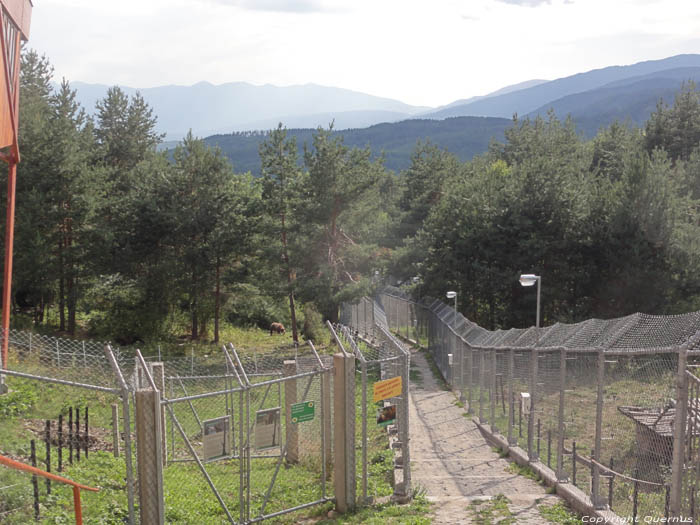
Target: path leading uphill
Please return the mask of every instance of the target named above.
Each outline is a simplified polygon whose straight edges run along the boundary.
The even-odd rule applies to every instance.
[[[410,397],[410,428],[412,473],[413,487],[424,487],[428,499],[434,503],[432,524],[463,524],[476,523],[475,516],[479,509],[495,509],[498,503],[504,504],[503,498],[492,499],[500,495],[505,496],[509,502],[507,506],[513,520],[507,523],[534,525],[547,523],[538,510],[538,506],[553,504],[560,500],[556,496],[546,494],[545,488],[534,481],[508,471],[509,462],[492,449],[470,418],[464,416],[465,410],[456,405],[457,400],[453,392],[444,390],[434,377],[422,352],[414,352],[411,357],[415,380],[411,380]],[[499,520],[495,516],[491,521],[495,523]]]

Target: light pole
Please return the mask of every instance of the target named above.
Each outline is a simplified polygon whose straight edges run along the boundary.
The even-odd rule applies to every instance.
[[[457,341],[457,334],[456,330],[457,326],[457,292],[453,291],[448,291],[445,296],[449,299],[454,299],[454,306],[453,327],[455,346],[453,353],[448,355],[449,361],[450,368],[451,372],[451,379],[454,384],[454,375],[452,372],[453,356],[456,351]],[[460,392],[462,390],[460,384]],[[460,381],[461,383],[461,376]]]
[[[541,278],[540,276],[532,274],[521,274],[519,281],[522,286],[527,287],[532,286],[537,282],[537,294],[536,327],[539,328],[540,326],[540,300]]]
[[[457,292],[453,291],[448,291],[446,294],[446,298],[450,299],[454,298],[454,307],[455,313],[453,321],[453,327],[456,333],[457,310]]]

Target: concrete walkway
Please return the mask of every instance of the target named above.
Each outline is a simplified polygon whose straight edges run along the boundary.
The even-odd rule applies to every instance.
[[[443,390],[434,377],[422,352],[413,352],[411,369],[418,372],[419,378],[411,382],[410,399],[410,425],[412,478],[414,487],[424,487],[428,499],[434,503],[432,524],[462,524],[477,523],[475,510],[489,506],[488,502],[471,505],[476,499],[482,501],[503,494],[509,501],[508,508],[512,520],[506,523],[530,524],[534,525],[548,523],[537,510],[539,505],[549,505],[561,500],[556,496],[546,494],[544,487],[532,480],[508,471],[509,462],[501,457],[491,448],[469,416],[464,416],[465,410],[456,405],[457,399],[452,391]],[[491,522],[496,524],[500,518],[494,517]]]

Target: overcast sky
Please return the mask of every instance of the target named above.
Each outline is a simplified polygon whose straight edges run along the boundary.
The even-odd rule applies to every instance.
[[[234,0],[35,0],[29,45],[50,58],[58,79],[144,88],[169,84],[189,85],[203,80],[216,84],[239,81],[261,84],[289,85],[311,83],[345,88],[396,99],[415,105],[437,106],[534,78],[552,79],[611,65],[621,65],[686,53],[700,53],[700,0]]]

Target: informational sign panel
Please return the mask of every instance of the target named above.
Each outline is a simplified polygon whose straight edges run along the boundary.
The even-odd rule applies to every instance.
[[[205,460],[214,459],[221,457],[225,457],[230,455],[230,416],[226,416],[205,421],[203,421],[203,456]]]
[[[291,413],[292,423],[299,423],[313,420],[315,413],[315,405],[314,401],[306,401],[301,403],[291,404]]]
[[[381,426],[386,426],[395,423],[396,417],[396,412],[397,408],[396,405],[388,405],[378,410],[377,420],[377,424]]]
[[[280,444],[280,435],[281,431],[280,422],[280,407],[256,411],[255,432],[255,446],[257,450],[263,450],[278,447]]]
[[[402,379],[400,375],[395,377],[374,383],[373,388],[373,402],[377,402],[380,401],[401,395],[402,389]]]

